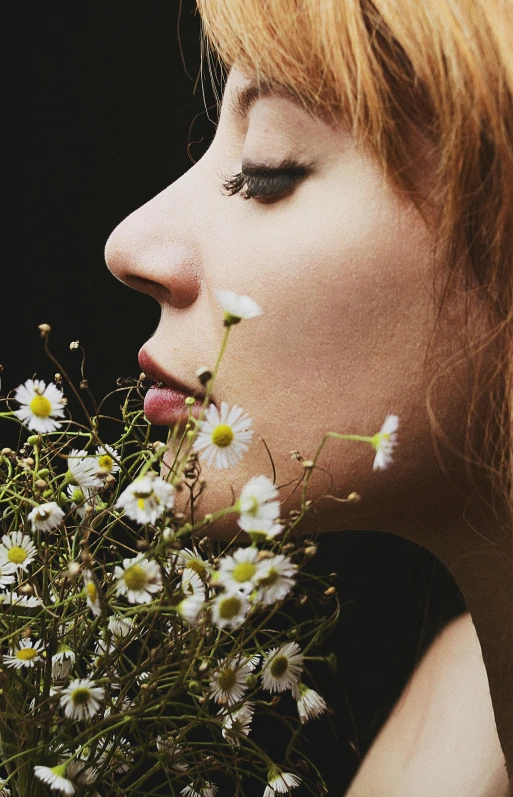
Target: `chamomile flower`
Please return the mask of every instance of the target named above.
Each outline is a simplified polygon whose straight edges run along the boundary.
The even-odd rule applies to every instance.
[[[64,413],[62,392],[51,381],[46,387],[44,381],[28,379],[25,383],[17,388],[14,398],[21,406],[14,413],[30,430],[45,434],[60,428],[61,422],[53,419],[62,417]]]
[[[97,462],[98,466],[103,472],[107,471],[108,473],[115,474],[120,470],[120,465],[115,461],[120,459],[120,456],[116,448],[108,445],[97,447],[96,452]]]
[[[175,608],[178,613],[189,625],[194,626],[198,624],[205,601],[205,586],[202,580],[196,571],[188,567],[182,572],[182,591],[185,597]]]
[[[90,506],[95,512],[102,508],[106,504],[101,500],[98,489],[92,488],[83,488],[69,484],[66,489],[69,497],[72,502],[72,507],[77,513],[82,520],[87,510]]]
[[[131,604],[143,604],[151,601],[154,595],[162,589],[162,578],[160,570],[156,562],[146,558],[144,554],[140,553],[136,557],[123,559],[123,568],[117,565],[113,574],[116,580],[116,595],[125,595]]]
[[[306,723],[309,719],[314,719],[318,717],[327,710],[327,705],[323,698],[314,690],[308,687],[304,683],[299,683],[298,687],[299,693],[299,697],[297,701],[298,712],[301,723]]]
[[[100,708],[101,702],[104,698],[104,688],[96,686],[94,681],[86,678],[82,679],[75,679],[65,688],[60,691],[60,705],[64,710],[65,715],[72,719],[80,720],[94,717]]]
[[[116,504],[116,508],[123,508],[126,514],[131,518],[142,524],[147,523],[155,523],[165,510],[173,508],[174,498],[174,487],[159,476],[146,475],[138,478],[123,491]]]
[[[265,605],[270,605],[285,598],[291,591],[294,588],[296,568],[287,556],[281,554],[277,554],[271,558],[264,560],[261,564],[258,572],[255,577],[255,583],[259,590],[258,599]]]
[[[262,669],[262,684],[264,689],[271,692],[282,692],[286,690],[291,689],[294,695],[297,694],[297,686],[303,667],[303,657],[299,645],[295,642],[290,642],[268,651],[267,650]]]
[[[112,615],[108,621],[108,628],[111,632],[113,638],[117,641],[119,641],[127,637],[133,629],[133,622],[130,618],[126,618],[121,616]]]
[[[215,598],[212,605],[212,615],[214,623],[221,628],[236,629],[245,621],[251,607],[246,597],[238,592],[227,592],[222,593]]]
[[[228,403],[223,401],[219,412],[215,405],[211,404],[207,410],[205,419],[200,423],[199,431],[191,450],[200,452],[200,457],[208,465],[214,464],[215,468],[222,469],[235,465],[247,450],[252,439],[253,431],[250,427],[252,422],[249,416],[241,407],[234,405],[230,410]]]
[[[59,791],[66,795],[73,795],[76,791],[75,787],[72,782],[67,776],[67,764],[66,763],[51,767],[38,765],[34,767],[34,773],[36,777],[49,785],[51,790]]]
[[[248,595],[255,589],[256,581],[258,577],[260,565],[258,560],[259,552],[256,548],[250,547],[236,549],[234,554],[225,556],[221,558],[219,568],[216,579],[216,584],[221,584],[227,591],[241,591]]]
[[[81,488],[97,488],[102,486],[102,480],[97,473],[99,467],[97,457],[84,450],[73,449],[68,456],[67,461],[69,472],[71,475],[73,483],[77,485]]]
[[[277,794],[290,794],[290,790],[298,787],[301,783],[301,779],[297,776],[291,773],[282,772],[278,767],[274,765],[268,770],[268,783],[264,792],[263,797],[273,797]]]
[[[25,667],[32,667],[38,662],[43,661],[41,656],[43,644],[41,640],[34,642],[29,638],[21,640],[10,655],[4,656],[4,662],[6,666],[18,669]]]
[[[90,570],[87,570],[83,572],[84,589],[87,605],[95,616],[101,616],[101,611],[100,594],[96,583]]]
[[[218,702],[230,706],[240,701],[247,690],[246,681],[247,676],[252,672],[252,668],[246,663],[240,660],[225,658],[218,664],[210,682],[211,692],[211,697]]]
[[[28,567],[36,558],[37,552],[35,547],[29,536],[24,534],[20,531],[16,531],[2,536],[2,542],[0,545],[0,566],[6,563],[10,563],[14,565],[17,570],[27,571]]]
[[[280,513],[280,504],[278,498],[278,491],[271,480],[263,474],[250,479],[242,489],[238,503],[240,515],[238,525],[245,531],[259,530],[263,527],[266,528],[278,518]]]
[[[43,601],[39,598],[35,596],[25,595],[20,595],[14,591],[11,593],[8,592],[4,593],[0,593],[0,605],[2,604],[16,606],[22,608],[35,608],[43,605]]]
[[[225,326],[230,326],[244,320],[252,318],[261,314],[262,310],[258,304],[247,295],[239,295],[230,290],[216,290],[215,293],[216,298],[224,312],[224,320]]]
[[[176,563],[180,566],[191,569],[196,572],[201,579],[206,580],[211,570],[210,564],[197,554],[195,554],[191,549],[185,548],[180,550],[176,556]]]
[[[218,787],[209,782],[204,782],[202,786],[192,783],[184,787],[179,793],[184,797],[215,797],[218,791]]]
[[[32,531],[40,530],[45,531],[50,531],[58,527],[62,520],[65,514],[56,502],[49,502],[33,508],[28,514],[28,518],[31,522]]]
[[[223,720],[223,725],[222,734],[225,739],[237,745],[241,745],[238,737],[242,734],[248,736],[250,731],[254,710],[254,703],[247,701],[238,709],[229,713],[224,709],[219,715]]]
[[[62,642],[61,642],[56,653],[52,657],[52,678],[60,680],[67,678],[75,662],[75,654],[69,646]]]
[[[11,562],[0,562],[0,589],[3,589],[14,582],[15,578],[13,574],[16,572],[16,566]]]
[[[392,461],[392,452],[397,443],[397,431],[399,423],[398,416],[392,414],[387,416],[380,430],[372,439],[372,444],[376,451],[373,466],[373,470],[381,470],[387,468]]]

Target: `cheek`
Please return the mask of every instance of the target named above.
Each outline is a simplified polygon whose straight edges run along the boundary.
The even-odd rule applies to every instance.
[[[404,405],[404,392],[421,388],[424,357],[434,322],[432,295],[433,269],[430,237],[417,211],[387,191],[371,168],[346,167],[328,180],[306,183],[293,197],[266,210],[243,208],[247,220],[244,226],[241,216],[228,241],[238,241],[237,252],[230,249],[222,269],[224,282],[252,295],[266,311],[257,324],[236,331],[228,355],[244,384],[254,384],[260,373],[264,382],[272,374],[274,404],[281,413],[284,403],[281,396],[298,398],[300,411],[317,414],[322,399],[345,408],[343,416],[352,422],[362,421],[362,410],[372,410],[371,421],[377,422],[386,411],[398,411],[397,401]],[[307,391],[300,390],[306,379],[310,383]]]

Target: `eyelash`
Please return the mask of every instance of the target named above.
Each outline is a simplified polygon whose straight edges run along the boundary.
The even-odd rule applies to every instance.
[[[248,166],[240,172],[225,180],[222,185],[222,189],[230,196],[240,193],[243,199],[258,199],[262,201],[280,199],[290,192],[298,182],[308,176],[311,172],[311,168],[290,160],[286,160],[278,167],[256,166]]]

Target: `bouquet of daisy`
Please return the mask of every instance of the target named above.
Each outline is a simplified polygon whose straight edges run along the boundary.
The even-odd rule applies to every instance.
[[[92,413],[83,400],[86,378],[76,387],[49,349],[49,325],[39,325],[47,353],[59,370],[51,383],[31,378],[0,400],[0,418],[20,425],[21,445],[15,450],[4,446],[0,455],[0,796],[39,797],[54,792],[69,795],[174,795],[212,797],[219,792],[244,796],[248,783],[260,782],[264,797],[286,794],[303,783],[311,795],[325,792],[322,778],[301,748],[301,727],[327,711],[326,701],[313,687],[308,663],[320,658],[318,648],[338,618],[339,604],[331,581],[309,575],[304,564],[316,554],[316,543],[295,532],[312,503],[308,498],[308,482],[326,438],[360,439],[375,449],[374,468],[386,467],[396,440],[397,419],[391,415],[374,437],[326,434],[312,460],[302,462],[302,509],[282,518],[278,490],[267,476],[256,474],[245,485],[231,507],[200,517],[194,507],[195,486],[201,482],[201,461],[222,469],[238,463],[252,442],[252,421],[241,407],[209,404],[212,387],[231,330],[240,321],[258,316],[262,310],[249,298],[219,291],[224,336],[216,367],[198,374],[207,391],[198,417],[192,414],[193,397],[187,399],[189,421],[170,430],[166,443],[155,441],[142,409],[144,375],[119,385]],[[283,759],[276,763],[252,736],[253,722],[260,713],[281,722],[289,735]],[[208,533],[225,513],[232,512],[247,544],[220,542]],[[68,409],[65,385],[85,414],[87,424],[74,421]],[[174,498],[185,486],[191,493],[190,513],[177,512]],[[117,418],[102,411],[105,400],[121,399]],[[301,608],[300,622],[290,617],[288,606],[292,601]],[[175,453],[172,465],[164,467],[163,458],[171,445]],[[119,426],[107,441],[102,430]]]

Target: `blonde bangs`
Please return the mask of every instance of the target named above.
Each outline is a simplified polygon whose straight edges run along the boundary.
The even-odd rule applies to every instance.
[[[498,348],[500,364],[486,388],[494,403],[490,410],[490,424],[503,428],[499,445],[484,443],[481,461],[492,475],[498,490],[508,501],[512,491],[511,446],[513,403],[513,0],[274,0],[197,0],[211,72],[213,55],[223,70],[236,66],[257,80],[284,85],[309,104],[332,110],[349,124],[355,137],[377,157],[384,171],[401,190],[408,191],[421,209],[425,200],[436,210],[437,244],[447,264],[439,300],[466,285],[473,296],[479,295],[479,314],[488,320],[488,330],[478,339],[469,325],[469,346],[485,364],[490,345]],[[411,176],[420,147],[412,143],[411,131],[419,131],[428,151],[431,175],[429,196],[419,196]],[[475,449],[468,456],[475,461]]]

